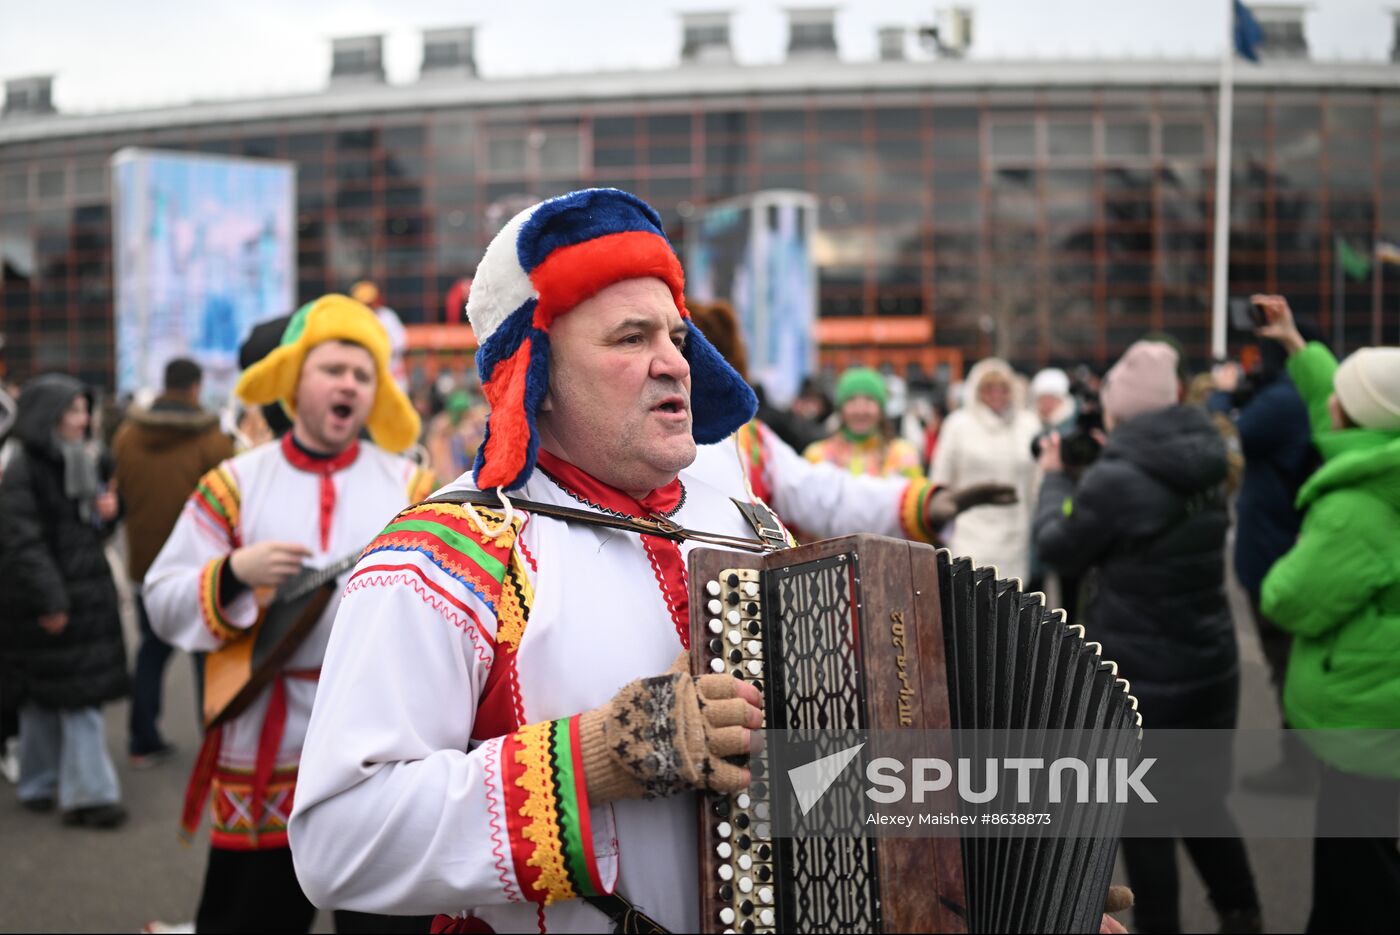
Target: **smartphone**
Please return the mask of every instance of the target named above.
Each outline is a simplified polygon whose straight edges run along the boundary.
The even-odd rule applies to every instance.
[[[1252,332],[1255,328],[1255,307],[1247,297],[1230,297],[1228,304],[1229,320],[1231,328],[1236,331],[1245,332]]]

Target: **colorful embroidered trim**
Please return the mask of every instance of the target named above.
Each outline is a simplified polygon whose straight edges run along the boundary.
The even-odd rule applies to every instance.
[[[205,565],[201,573],[199,590],[202,621],[211,634],[224,643],[243,635],[245,631],[234,626],[226,617],[219,599],[219,583],[223,567],[228,560],[228,555],[211,560]]]
[[[297,766],[291,765],[275,769],[266,785],[260,810],[253,807],[254,772],[221,767],[213,775],[210,814],[210,842],[212,847],[236,850],[264,850],[288,847],[287,824],[292,809],[297,778]],[[256,810],[261,812],[255,828],[253,817]]]
[[[576,718],[530,725],[505,738],[502,747],[506,815],[516,876],[527,899],[547,905],[557,901],[603,893],[592,845],[585,780],[579,746]]]
[[[497,614],[516,529],[494,540],[484,538],[458,506],[434,504],[416,506],[404,511],[365,550],[365,556],[384,551],[415,551],[425,555],[447,574],[464,585]],[[489,520],[494,514],[485,513]]]
[[[237,530],[240,516],[240,494],[236,483],[227,468],[222,465],[205,474],[200,480],[190,500],[202,516],[208,520],[237,548],[238,542]]]
[[[772,491],[768,481],[766,449],[757,420],[751,420],[738,430],[736,438],[750,490],[758,499],[768,502],[772,499]]]
[[[900,516],[901,526],[905,537],[912,540],[930,543],[935,540],[936,532],[929,527],[927,521],[927,503],[938,487],[930,481],[912,481],[906,486],[900,502]]]

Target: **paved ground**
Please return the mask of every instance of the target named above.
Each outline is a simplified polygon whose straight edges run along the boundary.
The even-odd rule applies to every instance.
[[[191,846],[180,843],[176,831],[185,782],[198,744],[190,661],[177,653],[167,674],[164,731],[181,748],[178,758],[153,770],[132,772],[125,761],[126,705],[111,705],[107,710],[108,738],[131,815],[130,823],[116,833],[63,828],[56,817],[31,815],[17,807],[11,789],[0,780],[0,932],[136,932],[148,920],[182,921],[192,917],[204,869],[207,839],[203,833]],[[1308,841],[1255,839],[1247,842],[1265,909],[1266,927],[1273,932],[1302,931],[1310,899],[1310,847]],[[1234,593],[1244,673],[1241,727],[1277,727],[1278,719],[1259,646],[1248,624],[1248,612],[1238,591]],[[1183,921],[1186,932],[1215,932],[1218,926],[1203,891],[1182,852]],[[318,918],[318,931],[330,931],[328,913]],[[128,644],[134,646],[134,627],[128,619]],[[1299,808],[1312,807],[1301,798]]]

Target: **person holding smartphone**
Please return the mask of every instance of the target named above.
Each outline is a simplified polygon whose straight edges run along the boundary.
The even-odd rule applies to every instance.
[[[1262,613],[1294,636],[1284,687],[1284,713],[1323,763],[1317,809],[1312,910],[1307,931],[1400,932],[1400,857],[1395,830],[1400,820],[1400,746],[1394,739],[1400,727],[1400,347],[1362,348],[1339,364],[1324,345],[1304,340],[1282,295],[1253,296],[1266,318],[1255,333],[1278,342],[1288,353],[1288,371],[1307,406],[1314,440],[1324,462],[1300,489],[1298,507],[1306,512],[1297,542],[1271,569],[1261,587]],[[1357,827],[1378,829],[1376,838],[1326,836]]]

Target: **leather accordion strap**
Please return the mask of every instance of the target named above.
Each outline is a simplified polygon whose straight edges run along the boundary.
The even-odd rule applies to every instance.
[[[510,505],[519,510],[571,522],[616,529],[678,541],[693,541],[753,552],[766,552],[786,545],[784,539],[777,546],[764,529],[755,524],[755,529],[761,537],[760,541],[687,529],[663,517],[632,518],[551,504],[520,498],[509,498]],[[471,504],[499,510],[506,508],[495,491],[457,490],[423,501],[424,504]],[[744,516],[752,525],[754,521],[746,511]]]
[[[583,897],[590,905],[607,915],[614,924],[613,932],[617,935],[670,935],[669,930],[642,912],[624,896],[615,892],[607,895]]]

